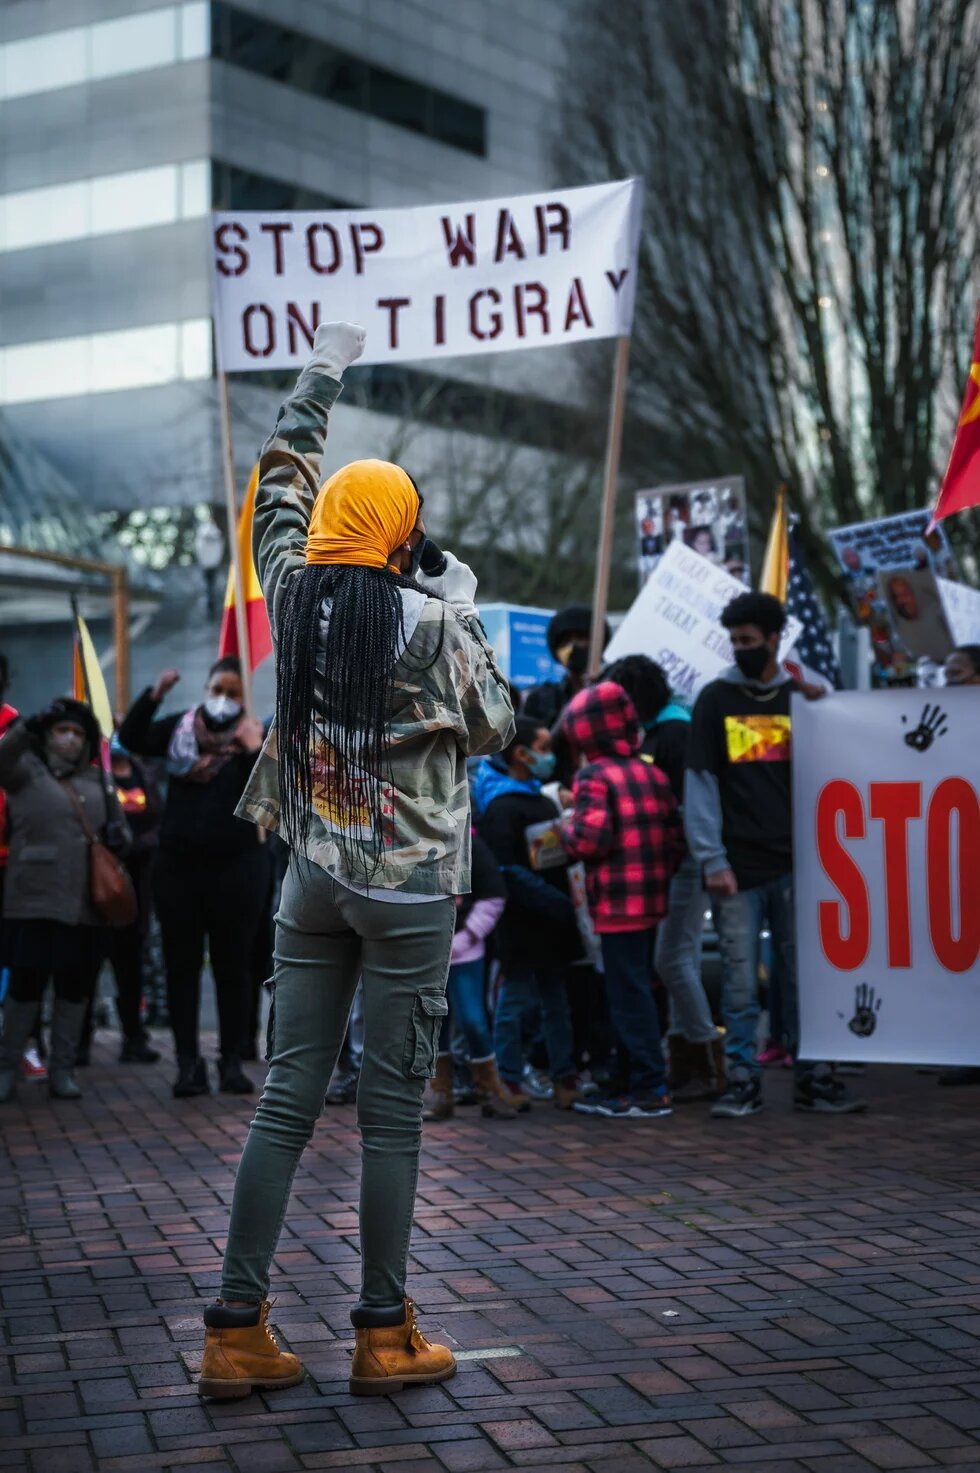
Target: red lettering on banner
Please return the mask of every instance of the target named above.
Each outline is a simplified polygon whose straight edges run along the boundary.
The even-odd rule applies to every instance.
[[[239,277],[249,268],[249,254],[241,246],[228,243],[226,237],[230,234],[239,241],[247,241],[249,237],[245,228],[236,222],[223,222],[215,232],[215,247],[222,252],[232,253],[235,258],[235,266],[230,266],[223,260],[219,259],[216,263],[216,269],[222,275],[228,277]]]
[[[435,345],[439,346],[444,345],[446,340],[445,319],[445,296],[440,294],[436,296],[434,300],[435,322]]]
[[[511,254],[522,260],[526,258],[527,252],[509,210],[503,208],[499,213],[496,247],[494,257],[495,263],[500,263],[506,255]]]
[[[942,966],[953,972],[962,973],[972,969],[980,956],[980,906],[977,902],[977,875],[980,870],[980,801],[972,785],[963,778],[947,778],[938,785],[930,802],[927,824],[927,880],[930,938],[936,956]],[[954,854],[952,819],[955,814],[958,825],[958,852]],[[959,934],[954,936],[954,900],[959,920]]]
[[[922,798],[921,785],[913,782],[871,782],[869,792],[870,817],[883,823],[883,834],[888,966],[896,968],[906,968],[912,965],[912,949],[908,846],[908,822],[922,815]]]
[[[533,282],[524,284],[519,284],[514,287],[514,297],[516,324],[518,337],[522,338],[526,336],[527,326],[527,317],[533,314],[539,316],[542,326],[542,336],[547,336],[550,331],[550,321],[548,309],[548,291],[542,283]],[[530,293],[534,293],[534,300],[527,300]]]
[[[292,233],[293,225],[289,222],[269,222],[260,224],[260,231],[273,235],[274,241],[275,275],[282,275],[285,268],[283,243],[282,239],[283,235]]]
[[[276,335],[275,318],[271,309],[265,304],[251,304],[244,310],[242,319],[243,339],[246,352],[253,357],[268,357],[274,352],[276,344]],[[256,339],[256,329],[264,334],[263,338]]]
[[[318,274],[334,274],[342,263],[342,252],[339,238],[334,227],[326,222],[310,224],[306,232],[307,253],[309,268]],[[316,236],[321,232],[329,236],[333,254],[333,258],[330,264],[324,265],[320,259]]]
[[[499,336],[503,329],[503,317],[497,309],[501,300],[500,293],[494,288],[479,290],[469,299],[469,330],[471,335],[479,340],[491,340]],[[485,297],[493,304],[494,309],[490,314],[490,328],[486,331],[481,329],[478,318],[480,300]]]
[[[623,282],[628,274],[629,268],[624,268],[618,271],[607,270],[605,274],[615,292],[618,293]]]
[[[558,202],[551,202],[546,205],[535,207],[538,235],[539,255],[545,255],[548,250],[548,236],[557,235],[561,242],[561,250],[570,249],[570,215],[567,207]],[[551,219],[552,214],[555,218]]]
[[[385,242],[385,237],[380,227],[372,222],[351,223],[350,229],[355,265],[355,274],[363,274],[365,256],[380,252]]]
[[[286,308],[286,318],[289,352],[294,356],[300,351],[299,342],[300,333],[308,349],[313,347],[314,335],[321,322],[321,307],[319,302],[312,302],[309,324],[302,316],[296,302],[288,302]]]
[[[398,324],[398,312],[404,307],[411,305],[411,298],[389,298],[377,300],[377,307],[387,309],[389,314],[389,346],[393,349],[397,349],[399,345]]]
[[[468,265],[476,264],[475,215],[471,213],[465,217],[465,226],[454,226],[449,217],[443,216],[442,221],[443,232],[448,253],[450,266],[455,268],[462,262]]]
[[[573,280],[569,295],[565,320],[565,332],[569,331],[573,324],[577,321],[583,321],[587,327],[592,328],[594,324],[584,293],[584,289],[581,279],[576,276]]]
[[[861,838],[865,836],[864,810],[860,793],[852,783],[838,779],[827,783],[819,794],[816,809],[816,836],[818,856],[825,873],[840,895],[842,901],[821,901],[818,910],[821,946],[829,964],[841,970],[854,970],[864,963],[870,946],[871,918],[868,889],[859,866],[842,845],[838,829],[838,817],[842,818],[844,838]],[[846,912],[847,932],[842,927]]]

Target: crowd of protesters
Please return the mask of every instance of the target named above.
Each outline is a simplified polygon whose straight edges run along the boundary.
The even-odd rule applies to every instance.
[[[743,1116],[761,1109],[766,1066],[792,1066],[797,1108],[841,1114],[862,1109],[829,1062],[798,1059],[792,879],[789,701],[798,684],[776,659],[785,611],[768,595],[746,593],[723,612],[736,663],[689,708],[674,698],[662,668],[642,655],[624,658],[586,682],[590,610],[574,605],[552,619],[548,643],[566,675],[523,693],[512,739],[501,753],[469,762],[473,825],[472,890],[459,900],[435,1076],[425,1090],[425,1119],[449,1120],[462,1105],[477,1104],[487,1118],[512,1119],[542,1105],[628,1119],[667,1115],[677,1102],[708,1101],[717,1117]],[[111,785],[100,779],[100,735],[89,707],[62,697],[25,719],[5,700],[9,669],[0,655],[0,972],[3,977],[0,1103],[35,1076],[60,1100],[81,1097],[78,1071],[88,1064],[104,966],[114,977],[122,1065],[156,1065],[163,1037],[148,1032],[148,936],[159,928],[178,1099],[207,1094],[213,1081],[200,1046],[201,981],[207,959],[214,985],[219,1037],[216,1084],[226,1094],[250,1094],[257,1086],[244,1065],[261,1057],[262,986],[272,972],[271,932],[289,852],[235,813],[265,733],[244,711],[240,668],[233,657],[215,664],[199,705],[160,716],[179,674],[166,670],[122,718],[110,749]],[[94,909],[89,891],[89,836],[113,832],[138,902],[128,925],[108,928]],[[361,1057],[359,993],[327,1103],[353,1101]],[[980,684],[980,646],[955,649],[946,663],[947,684]],[[528,831],[552,825],[559,837],[560,862],[538,869]],[[710,996],[702,976],[702,945],[707,931],[717,935],[722,986]],[[980,1069],[951,1069],[939,1075],[946,1085],[980,1083]],[[765,732],[763,760],[746,760],[745,733]],[[588,918],[573,885],[573,866],[584,866]]]

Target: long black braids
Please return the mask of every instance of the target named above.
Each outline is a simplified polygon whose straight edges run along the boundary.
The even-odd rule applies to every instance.
[[[308,566],[289,579],[280,621],[277,657],[277,732],[282,835],[292,847],[301,849],[309,837],[314,808],[319,807],[335,834],[353,878],[368,884],[384,863],[384,791],[390,782],[389,721],[396,661],[406,644],[404,590],[421,591],[413,581],[385,569],[330,564]],[[433,661],[442,649],[441,636]],[[321,629],[326,616],[326,640]]]

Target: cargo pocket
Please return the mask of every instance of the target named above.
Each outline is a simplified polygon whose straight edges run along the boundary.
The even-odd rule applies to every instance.
[[[449,1012],[446,997],[420,993],[414,998],[412,1015],[406,1040],[403,1071],[410,1078],[428,1079],[434,1076],[440,1035],[443,1021]]]

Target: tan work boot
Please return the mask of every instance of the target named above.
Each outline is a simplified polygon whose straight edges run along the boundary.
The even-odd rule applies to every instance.
[[[250,1307],[231,1307],[219,1301],[205,1309],[206,1342],[198,1385],[199,1396],[233,1400],[246,1396],[256,1389],[266,1390],[297,1385],[305,1376],[304,1368],[296,1356],[281,1349],[268,1325],[269,1301]]]
[[[422,1117],[424,1121],[446,1120],[452,1117],[454,1112],[454,1076],[452,1055],[448,1053],[441,1053],[437,1056],[435,1076],[427,1082],[423,1098],[423,1110]]]
[[[350,1393],[360,1395],[389,1395],[400,1391],[407,1386],[433,1384],[447,1380],[455,1374],[457,1367],[455,1358],[447,1346],[430,1344],[417,1327],[413,1300],[405,1298],[403,1319],[394,1325],[367,1327],[356,1323],[357,1319],[369,1316],[372,1311],[354,1311],[351,1318],[355,1324],[356,1342],[349,1383]]]
[[[574,1075],[554,1082],[553,1106],[559,1109],[566,1110],[572,1110],[574,1105],[584,1100],[586,1095],[582,1088],[582,1083],[578,1077]]]
[[[676,1103],[716,1100],[724,1091],[726,1078],[725,1067],[724,1038],[722,1034],[710,1042],[694,1043],[673,1034],[670,1039],[670,1066],[668,1084],[672,1099]]]
[[[499,1078],[495,1056],[491,1055],[482,1060],[470,1060],[470,1066],[483,1117],[512,1120],[516,1118],[518,1110]]]

